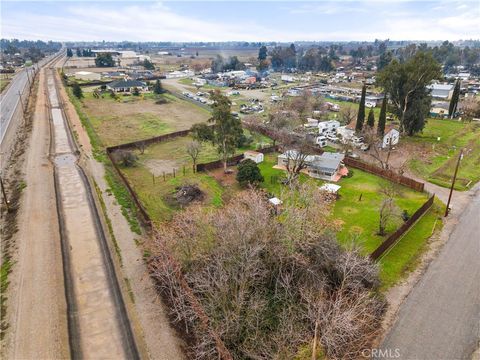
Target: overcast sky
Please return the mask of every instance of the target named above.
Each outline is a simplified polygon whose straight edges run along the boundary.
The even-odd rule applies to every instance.
[[[30,2],[1,0],[1,37],[8,38],[67,41],[72,40],[191,41],[266,41],[331,40],[335,41],[387,39],[400,40],[452,40],[480,38],[480,0],[454,1],[318,1],[303,2],[285,1],[180,1],[176,2],[138,1],[121,2],[117,1],[38,1]]]

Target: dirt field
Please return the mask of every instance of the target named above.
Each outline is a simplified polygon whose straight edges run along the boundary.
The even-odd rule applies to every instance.
[[[116,101],[108,97],[97,99],[89,94],[83,99],[84,110],[89,117],[104,146],[109,146],[156,136],[175,131],[189,129],[193,124],[206,121],[210,116],[209,112],[195,105],[168,95],[163,96],[167,103],[163,104],[156,104],[154,99],[128,96],[128,102]]]

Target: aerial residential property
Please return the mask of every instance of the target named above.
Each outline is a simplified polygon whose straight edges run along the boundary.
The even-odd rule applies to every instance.
[[[231,1],[37,1],[2,1],[0,61],[0,359],[9,359],[296,360],[348,360],[371,359],[430,360],[480,360],[480,31],[480,6],[473,0]]]

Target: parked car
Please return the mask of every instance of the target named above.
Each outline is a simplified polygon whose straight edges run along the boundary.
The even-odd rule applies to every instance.
[[[334,134],[330,133],[326,135],[327,140],[328,140],[334,143],[337,143],[339,140]]]
[[[316,144],[321,147],[323,147],[327,146],[327,138],[324,136],[318,136],[316,139]]]

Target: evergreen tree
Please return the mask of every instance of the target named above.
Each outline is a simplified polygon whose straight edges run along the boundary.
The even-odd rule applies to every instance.
[[[80,100],[83,96],[83,92],[79,84],[75,82],[72,87],[72,91],[75,97],[79,98]]]
[[[458,79],[455,84],[454,90],[452,96],[449,107],[449,117],[452,118],[453,118],[457,109],[459,99],[460,91],[460,82]]]
[[[377,82],[384,90],[388,95],[391,102],[393,111],[399,120],[401,133],[410,136],[422,130],[424,126],[430,110],[431,101],[431,97],[430,93],[426,87],[434,79],[438,79],[442,77],[440,64],[435,60],[430,52],[425,52],[419,51],[402,62],[394,59],[382,70],[377,75]]]
[[[367,121],[367,125],[371,128],[375,127],[374,126],[375,119],[374,116],[374,112],[373,108],[371,108],[368,115]]]
[[[163,88],[159,79],[157,79],[153,88],[153,92],[156,94],[159,94],[163,93]]]
[[[364,122],[365,120],[365,106],[366,88],[366,84],[364,84],[362,88],[361,98],[360,101],[357,118],[355,130],[358,132],[362,131]]]
[[[245,159],[245,160],[241,162],[238,166],[238,171],[236,176],[236,180],[241,184],[239,185],[245,186],[248,184],[254,185],[260,182],[265,181],[258,166],[253,160],[249,159]]]
[[[386,122],[386,112],[387,104],[388,100],[386,94],[383,99],[380,113],[377,128],[377,135],[383,137],[384,135],[385,128]]]
[[[227,163],[228,157],[234,153],[239,138],[243,133],[243,131],[240,119],[233,116],[231,112],[231,101],[218,90],[211,95],[211,99],[213,100],[212,111],[212,118],[208,121],[213,124],[214,137],[213,142],[216,145],[221,156],[225,172],[227,169]]]
[[[267,50],[266,46],[263,46],[259,49],[258,58],[259,61],[263,61],[267,59]]]

